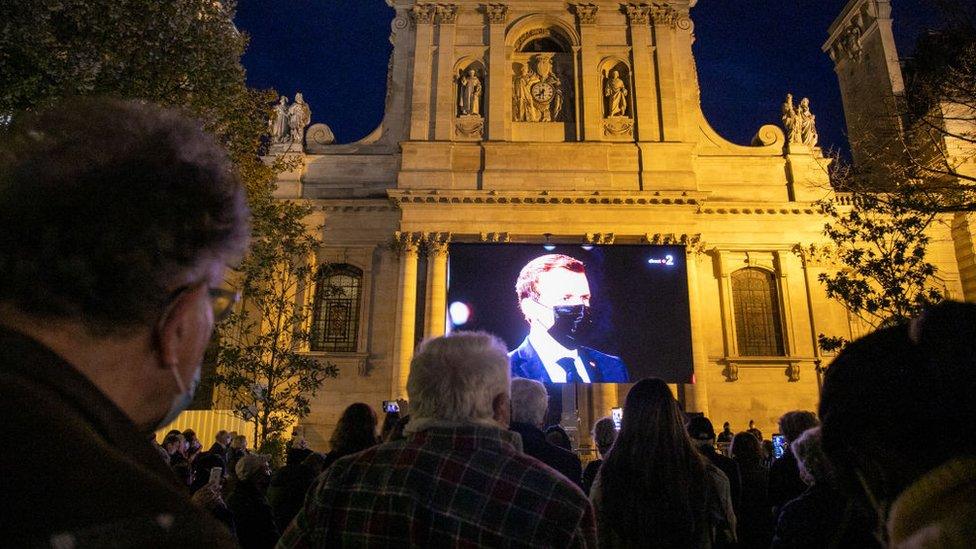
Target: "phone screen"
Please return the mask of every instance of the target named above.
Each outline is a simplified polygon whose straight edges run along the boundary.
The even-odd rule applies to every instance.
[[[219,486],[222,480],[223,471],[221,467],[214,467],[210,469],[209,484]]]
[[[785,436],[778,434],[772,435],[773,451],[773,459],[778,459],[784,456],[786,445]]]
[[[385,413],[396,413],[400,411],[398,402],[394,401],[383,401],[383,409]]]
[[[615,429],[619,431],[621,427],[623,412],[623,408],[618,407],[612,408],[611,413],[611,417],[614,423]]]

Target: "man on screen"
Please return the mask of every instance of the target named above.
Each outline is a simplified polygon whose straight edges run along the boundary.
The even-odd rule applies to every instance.
[[[529,334],[517,349],[509,353],[513,377],[523,377],[547,383],[626,383],[629,379],[626,367],[619,358],[581,345],[577,338],[588,320],[591,295],[583,263],[575,258],[560,254],[548,254],[533,259],[522,268],[516,282],[516,291],[522,313],[529,325]]]

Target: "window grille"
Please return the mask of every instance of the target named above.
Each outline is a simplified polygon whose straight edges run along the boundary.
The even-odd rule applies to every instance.
[[[732,273],[731,282],[738,350],[739,356],[785,356],[781,318],[779,310],[779,298],[774,274],[758,268],[745,268]]]
[[[338,352],[357,352],[362,284],[362,270],[347,264],[323,266],[317,275],[310,348],[315,351]]]

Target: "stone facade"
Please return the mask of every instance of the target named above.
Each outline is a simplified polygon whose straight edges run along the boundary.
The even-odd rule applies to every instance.
[[[391,25],[392,53],[384,118],[377,130],[357,143],[310,146],[301,170],[281,176],[279,196],[312,199],[326,244],[317,260],[353,264],[365,273],[357,353],[316,353],[340,366],[340,378],[328,381],[305,424],[310,444],[323,450],[340,411],[359,400],[379,408],[380,401],[403,396],[410,358],[418,339],[444,333],[446,242],[519,242],[686,243],[696,383],[674,388],[689,410],[706,412],[719,426],[723,420],[742,430],[752,418],[765,433],[774,433],[777,416],[791,409],[815,409],[818,397],[816,334],[857,334],[841,305],[827,299],[816,277],[828,267],[817,260],[824,220],[810,203],[828,194],[827,161],[819,149],[787,144],[782,129],[772,125],[759,128],[752,146],[733,145],[713,131],[701,112],[693,43],[692,0],[648,3],[540,0],[424,2],[388,0],[395,12]],[[738,352],[730,274],[748,266],[774,274],[786,356],[744,358]],[[593,421],[623,401],[628,385],[567,387],[564,395],[576,398],[581,443]],[[963,297],[949,227],[933,243],[935,260],[953,297]],[[567,413],[563,422],[575,428],[576,418]]]

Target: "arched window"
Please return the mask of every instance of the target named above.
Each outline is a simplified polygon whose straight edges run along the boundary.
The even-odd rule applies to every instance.
[[[776,281],[773,273],[757,268],[744,268],[732,273],[731,282],[738,350],[740,356],[784,356],[783,334]]]
[[[314,351],[341,352],[357,352],[363,272],[359,269],[347,264],[322,265],[317,276],[310,347]]]

